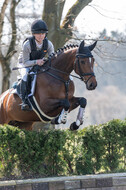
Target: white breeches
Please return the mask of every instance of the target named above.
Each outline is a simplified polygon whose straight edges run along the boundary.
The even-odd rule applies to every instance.
[[[30,68],[21,68],[23,69],[19,69],[19,72],[21,76],[21,80],[22,79],[25,81],[27,81],[27,73],[29,72]]]

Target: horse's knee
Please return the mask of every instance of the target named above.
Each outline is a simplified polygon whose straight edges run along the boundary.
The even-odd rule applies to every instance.
[[[65,103],[64,108],[66,112],[69,108],[70,106],[70,104],[68,100],[66,100]]]
[[[64,111],[68,111],[68,110],[70,106],[70,104],[68,100],[66,98],[64,101],[63,99],[60,103],[60,106],[64,106],[62,107],[66,110]]]
[[[87,104],[87,100],[84,98],[80,98],[79,101],[80,106],[83,108],[85,108]]]

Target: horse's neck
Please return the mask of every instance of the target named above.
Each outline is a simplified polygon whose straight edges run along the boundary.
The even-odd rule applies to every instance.
[[[55,68],[61,70],[61,71],[69,73],[69,74],[73,71],[75,58],[76,52],[76,48],[74,49],[68,50],[64,52],[63,52],[59,55],[57,57],[53,65]]]

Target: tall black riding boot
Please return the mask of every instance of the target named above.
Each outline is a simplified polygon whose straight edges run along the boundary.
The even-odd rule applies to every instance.
[[[27,82],[22,80],[21,83],[21,88],[20,88],[22,96],[22,100],[21,109],[25,111],[30,111],[31,109],[31,108],[28,103],[27,92]]]

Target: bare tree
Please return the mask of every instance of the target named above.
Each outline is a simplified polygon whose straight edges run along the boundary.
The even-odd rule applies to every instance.
[[[2,91],[4,91],[9,88],[9,80],[11,71],[10,68],[10,61],[12,57],[15,53],[16,35],[16,24],[15,11],[16,7],[20,1],[21,0],[15,1],[17,0],[4,0],[3,4],[1,8],[0,17],[0,62],[2,69],[3,78],[2,87]],[[8,19],[11,28],[11,32],[9,37],[10,39],[10,41],[8,47],[6,47],[7,49],[7,51],[3,50],[2,47],[2,43],[3,31],[5,16],[6,16],[5,13],[9,5],[10,2],[10,11]]]

